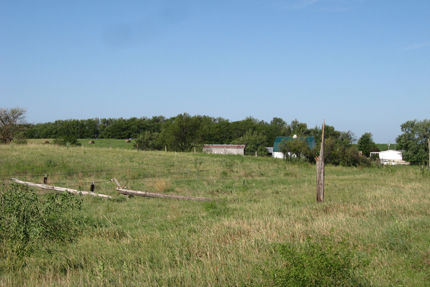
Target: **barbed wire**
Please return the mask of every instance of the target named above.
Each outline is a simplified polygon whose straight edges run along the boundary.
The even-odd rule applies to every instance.
[[[32,174],[26,173],[16,174],[0,175],[0,180],[5,180],[10,178],[11,177],[16,177],[20,176],[33,177],[43,176],[47,175],[50,176],[69,175],[69,176],[78,174],[97,173],[103,173],[115,171],[134,170],[143,170],[147,168],[162,167],[168,167],[171,165],[151,165],[151,167],[133,167],[123,168],[113,169],[99,170],[75,171],[63,173],[52,173],[52,174],[48,172],[41,174]],[[191,164],[182,164],[182,166],[189,166],[196,165],[193,163],[189,163]],[[200,170],[196,169],[195,168],[196,172],[208,171],[210,170]],[[241,168],[248,166],[249,165],[240,165]],[[220,170],[224,170],[221,168],[217,169],[214,169],[215,171]],[[229,169],[233,169],[233,167],[228,167]],[[170,172],[167,174],[171,174]]]

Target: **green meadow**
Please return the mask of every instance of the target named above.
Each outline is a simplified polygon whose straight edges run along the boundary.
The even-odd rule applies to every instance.
[[[430,281],[430,173],[428,169],[415,166],[392,166],[364,168],[325,166],[325,203],[316,203],[316,166],[311,164],[261,157],[209,155],[200,153],[151,152],[132,150],[132,144],[121,140],[97,140],[91,145],[81,139],[83,146],[71,147],[43,144],[43,140],[30,140],[27,145],[0,145],[1,209],[0,286],[310,286],[428,286]],[[95,182],[95,192],[110,195],[112,199],[73,195],[15,185],[10,178],[42,184],[45,173],[50,184],[89,192],[91,183]],[[211,198],[209,202],[190,201],[118,195],[112,177],[133,190]]]

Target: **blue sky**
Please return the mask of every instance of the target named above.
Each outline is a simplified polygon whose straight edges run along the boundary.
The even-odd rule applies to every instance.
[[[24,1],[0,0],[0,108],[25,107],[27,111],[27,122],[34,123],[67,119],[151,117],[157,115],[171,117],[181,113],[225,118],[234,121],[244,119],[249,116],[269,122],[273,117],[280,117],[289,123],[295,119],[307,123],[309,127],[321,126],[323,121],[341,131],[351,130],[358,137],[370,131],[377,143],[393,142],[401,132],[400,125],[409,120],[430,119],[430,0],[339,0],[191,1],[126,1],[40,0]]]

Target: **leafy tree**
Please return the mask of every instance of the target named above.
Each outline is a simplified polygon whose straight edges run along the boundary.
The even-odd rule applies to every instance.
[[[404,134],[399,135],[396,140],[398,148],[404,150],[403,159],[410,162],[414,164],[428,163],[429,157],[428,140],[430,137],[430,120],[426,120],[420,121],[414,120],[412,121],[407,121],[401,125],[401,130]]]
[[[351,166],[371,166],[371,161],[365,156],[360,156],[356,146],[350,145],[348,146],[343,144],[340,140],[333,138],[329,138],[325,140],[325,163],[334,165]]]
[[[78,139],[83,137],[84,132],[83,127],[79,122],[78,120],[67,120],[63,121],[57,121],[54,123],[58,125],[58,130],[56,139],[54,141],[55,144],[62,145],[68,145],[66,144],[75,145],[81,145],[78,141]]]
[[[267,141],[266,137],[263,132],[258,132],[251,129],[245,133],[245,135],[233,141],[232,144],[242,144],[246,145],[245,152],[246,155],[254,155],[256,151],[259,155],[267,155],[266,142]]]
[[[22,125],[24,121],[25,117],[26,110],[22,108],[16,107],[18,108],[9,108],[11,109],[0,108],[0,143],[10,143],[14,138],[17,134],[23,130],[23,126]]]
[[[161,149],[162,145],[159,140],[159,133],[155,132],[145,131],[145,132],[139,135],[135,140],[134,147],[140,150],[154,150]]]
[[[195,143],[196,133],[200,126],[199,117],[191,117],[189,114],[185,113],[177,116],[164,122],[161,129],[160,138],[161,142],[168,146],[170,150],[171,149],[178,151],[190,151]]]
[[[374,136],[370,133],[364,133],[360,138],[358,141],[358,150],[361,151],[362,151],[363,155],[368,156],[370,156],[370,150],[375,147],[376,147],[376,145],[372,137]]]
[[[294,138],[290,140],[284,140],[280,143],[279,147],[280,151],[284,154],[285,159],[290,160],[299,160],[304,158],[308,159],[311,153],[311,151],[309,147],[304,138]]]
[[[288,136],[292,136],[295,135],[300,136],[298,135],[307,136],[309,135],[309,131],[306,123],[301,123],[296,119],[295,118],[286,128],[286,132]]]
[[[288,126],[286,122],[280,118],[274,117],[266,128],[267,139],[266,146],[273,146],[274,140],[275,140],[277,136],[287,136],[288,134],[287,126]]]
[[[215,129],[215,134],[213,140],[214,141],[209,143],[217,143],[219,144],[230,143],[232,139],[231,124],[229,120],[219,117],[214,119]]]

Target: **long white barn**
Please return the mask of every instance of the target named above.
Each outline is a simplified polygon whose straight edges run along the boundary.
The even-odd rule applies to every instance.
[[[227,154],[240,155],[244,155],[244,153],[246,145],[241,145],[221,144],[204,144],[203,147],[203,152],[215,154]]]
[[[388,151],[376,152],[372,152],[371,151],[370,156],[372,156],[372,154],[379,154],[379,159],[381,164],[388,165],[407,165],[410,163],[403,161],[403,156],[404,150],[386,150]]]

